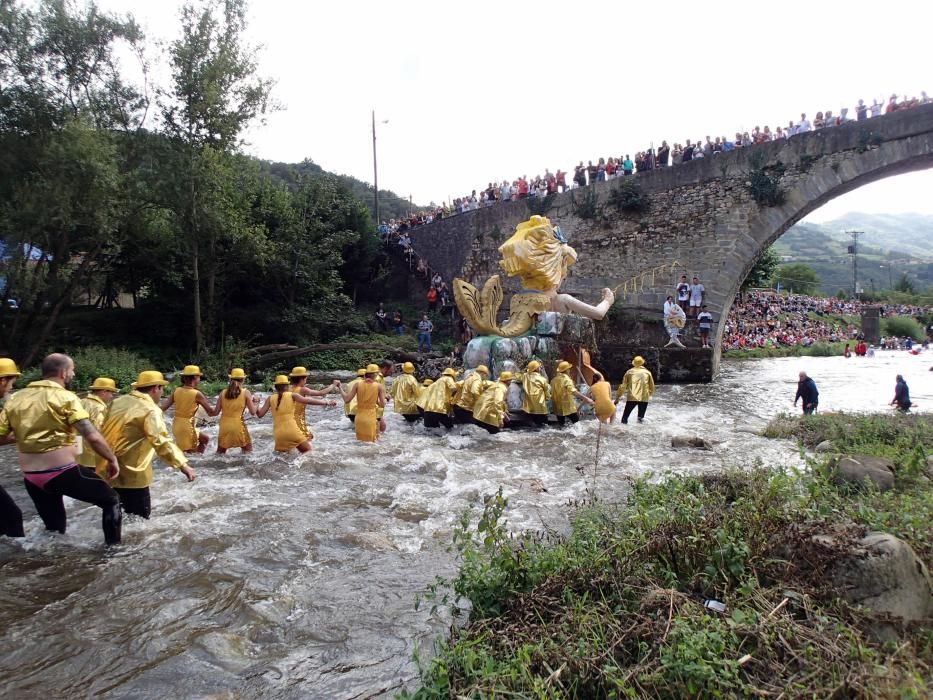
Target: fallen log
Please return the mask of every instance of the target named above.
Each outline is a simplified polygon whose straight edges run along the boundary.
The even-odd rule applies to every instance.
[[[266,366],[282,360],[298,357],[316,352],[329,351],[356,350],[366,350],[383,355],[397,361],[405,361],[418,362],[428,358],[432,359],[442,357],[441,353],[435,352],[421,354],[401,348],[377,344],[361,343],[325,343],[301,347],[289,346],[285,349],[264,354],[250,360],[252,365],[258,367]]]

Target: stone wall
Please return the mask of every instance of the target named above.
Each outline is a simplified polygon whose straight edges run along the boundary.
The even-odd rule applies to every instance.
[[[498,248],[531,213],[543,213],[557,224],[579,255],[562,290],[595,304],[603,287],[613,288],[628,282],[629,293],[618,292],[616,318],[643,318],[623,342],[615,331],[606,331],[604,355],[610,345],[627,357],[623,349],[645,344],[645,353],[667,341],[660,328],[661,306],[681,275],[698,276],[708,292],[706,300],[715,319],[715,347],[719,346],[722,324],[742,281],[764,250],[797,221],[832,198],[882,177],[933,167],[933,105],[806,134],[635,176],[634,180],[649,204],[644,212],[623,211],[612,204],[612,192],[623,180],[617,179],[553,196],[545,213],[534,209],[542,203],[515,202],[492,206],[422,227],[411,232],[415,250],[446,278],[461,277],[479,287],[491,274],[500,274]],[[684,380],[710,381],[719,366],[719,350],[694,353],[696,361],[664,360],[665,355],[685,351],[657,351],[662,372],[672,379],[689,367]],[[776,207],[759,205],[748,187],[753,172],[762,172],[775,181],[785,197]],[[517,280],[502,278],[507,295],[518,290]]]

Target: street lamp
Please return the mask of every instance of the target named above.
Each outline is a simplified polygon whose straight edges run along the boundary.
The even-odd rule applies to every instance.
[[[381,223],[379,214],[378,191],[377,155],[376,152],[376,128],[375,111],[372,109],[372,129],[373,151],[374,181],[374,215],[376,226],[378,231]],[[388,119],[379,121],[382,124],[388,124]]]

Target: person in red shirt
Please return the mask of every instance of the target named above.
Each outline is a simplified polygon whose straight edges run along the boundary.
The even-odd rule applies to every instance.
[[[437,309],[438,294],[436,288],[432,285],[429,289],[427,293],[427,298],[429,310],[433,312]]]

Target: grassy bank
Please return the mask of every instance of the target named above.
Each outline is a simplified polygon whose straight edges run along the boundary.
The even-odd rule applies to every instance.
[[[897,488],[889,493],[839,491],[816,468],[805,473],[765,470],[700,477],[680,476],[634,482],[626,502],[618,504],[595,502],[576,509],[568,537],[510,536],[503,518],[508,506],[501,493],[489,498],[475,528],[465,516],[454,536],[461,563],[456,579],[438,582],[428,597],[437,605],[473,604],[468,624],[454,628],[423,668],[421,688],[403,698],[477,697],[598,698],[836,697],[929,698],[933,660],[933,627],[893,622],[899,640],[882,644],[872,632],[884,617],[846,604],[837,595],[831,573],[842,549],[815,543],[812,536],[832,530],[838,543],[855,540],[876,527],[904,538],[930,563],[933,515],[933,487],[923,471],[926,450],[932,450],[930,419],[814,417],[794,427],[784,418],[773,434],[812,440],[831,435],[843,446],[881,455],[898,450]],[[703,607],[709,598],[726,604],[724,613]]]
[[[793,346],[782,346],[722,351],[722,357],[728,359],[754,359],[788,357],[823,357],[840,355],[844,354],[845,342],[829,343],[818,342],[808,346],[797,345]],[[854,341],[850,345],[850,349],[854,348]]]

